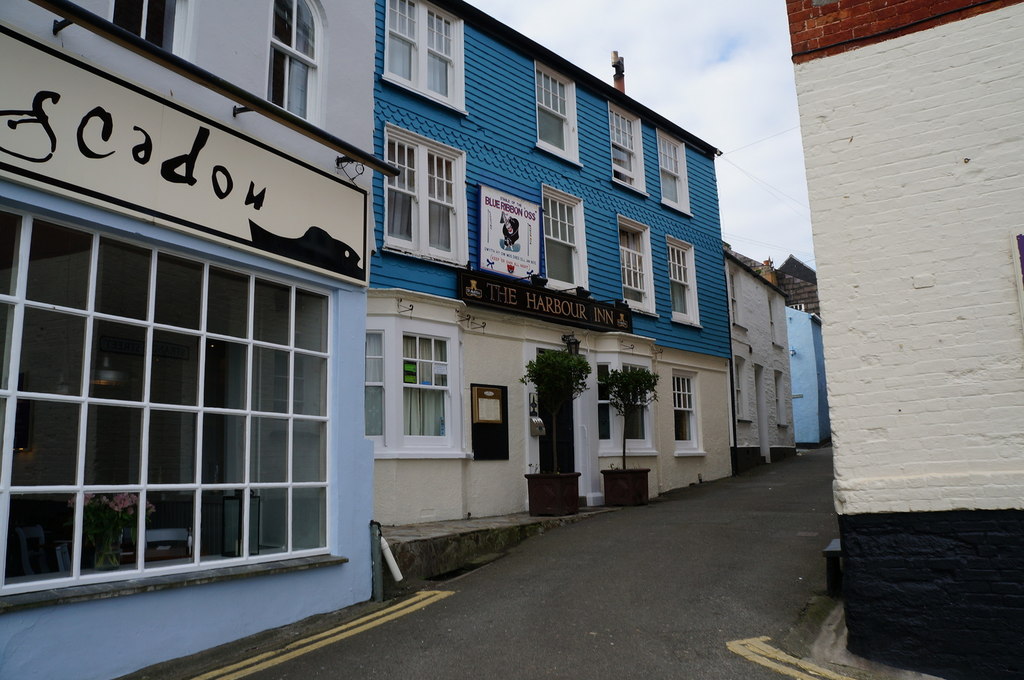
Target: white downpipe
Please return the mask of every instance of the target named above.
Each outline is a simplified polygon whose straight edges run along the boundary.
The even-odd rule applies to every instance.
[[[393,578],[396,583],[403,580],[403,576],[392,553],[389,545],[382,534],[380,537],[380,544],[382,553]]]

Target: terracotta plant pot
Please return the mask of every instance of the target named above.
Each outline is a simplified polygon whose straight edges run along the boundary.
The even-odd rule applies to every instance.
[[[604,488],[605,504],[612,506],[629,506],[646,505],[649,499],[648,484],[648,474],[650,470],[645,468],[638,469],[614,469],[601,471],[604,481]]]
[[[579,508],[579,501],[578,480],[582,473],[537,473],[525,475],[528,483],[529,515],[534,516],[560,516],[576,514]]]

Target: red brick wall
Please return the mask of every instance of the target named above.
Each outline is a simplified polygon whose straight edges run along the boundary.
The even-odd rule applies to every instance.
[[[903,35],[1018,3],[1024,0],[787,0],[787,5],[794,62],[799,63],[847,51]]]

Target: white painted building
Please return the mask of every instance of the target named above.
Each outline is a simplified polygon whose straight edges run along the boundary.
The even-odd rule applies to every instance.
[[[391,169],[361,149],[372,147],[372,8],[369,4],[296,0],[232,3],[170,0],[163,15],[155,3],[85,0],[80,3],[13,0],[0,4],[0,436],[0,678],[107,678],[371,598],[372,446],[363,438],[361,358],[364,343],[373,169]]]
[[[1024,157],[1024,3],[944,3],[941,16],[928,3],[893,3],[884,15],[867,2],[802,0],[789,2],[796,76],[811,204],[835,449],[835,490],[846,563],[845,603],[851,650],[867,657],[949,678],[1020,678],[1022,671],[1019,638],[1024,612],[1019,593],[1024,566],[1024,339],[1021,314],[1020,236],[1022,232]]]
[[[726,250],[726,273],[728,284],[733,360],[733,403],[735,427],[734,470],[738,472],[762,463],[768,463],[795,454],[789,351],[784,293],[751,267],[748,259]]]

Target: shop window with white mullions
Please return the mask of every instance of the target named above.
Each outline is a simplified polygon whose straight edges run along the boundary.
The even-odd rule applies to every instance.
[[[5,475],[0,495],[6,504],[7,525],[0,526],[7,551],[1,592],[11,593],[211,567],[327,551],[327,396],[329,307],[327,293],[27,216],[0,212],[0,425],[12,448],[4,454]]]

